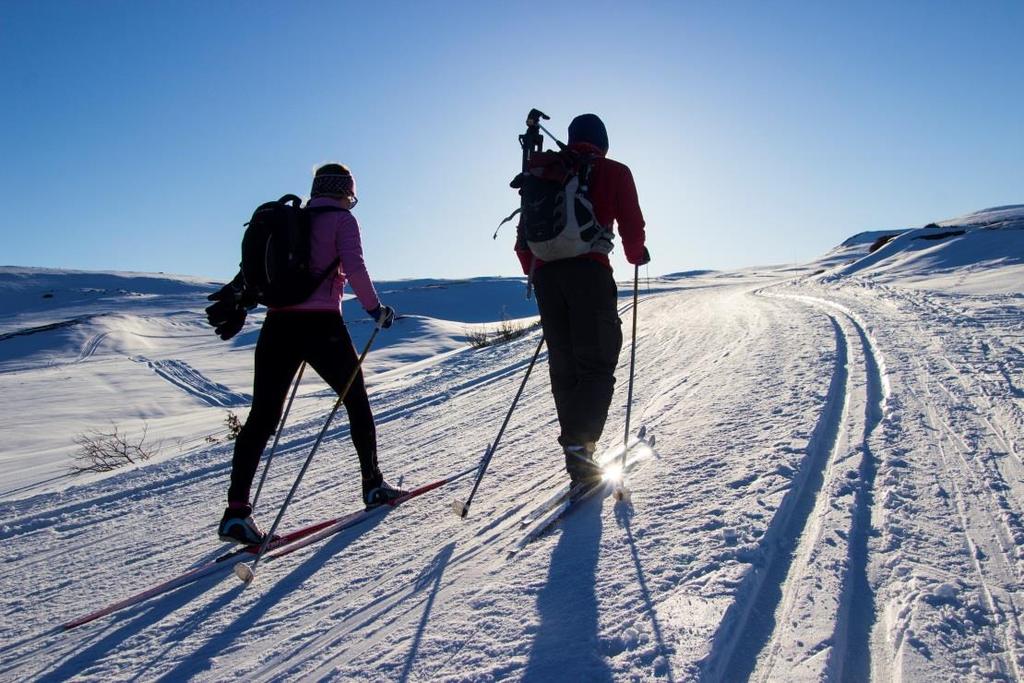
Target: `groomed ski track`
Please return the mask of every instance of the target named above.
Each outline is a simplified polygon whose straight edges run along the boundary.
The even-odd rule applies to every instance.
[[[466,521],[450,513],[451,499],[466,495],[465,484],[440,489],[363,525],[261,568],[256,584],[245,589],[232,575],[210,578],[65,634],[58,624],[220,554],[214,531],[226,486],[230,446],[201,446],[173,459],[56,493],[0,503],[0,680],[399,680],[420,681],[557,680],[1019,680],[1024,648],[1020,629],[1024,483],[1023,338],[1018,298],[945,296],[878,286],[828,286],[772,274],[747,273],[695,281],[654,282],[642,297],[634,423],[657,431],[657,455],[635,468],[630,509],[607,498],[591,500],[508,562],[503,551],[518,536],[520,519],[560,484],[560,462],[544,354]],[[493,437],[537,339],[535,333],[505,346],[462,351],[370,380],[383,469],[394,483],[421,484],[473,464]],[[310,469],[284,526],[290,528],[357,508],[356,462],[341,418]],[[332,403],[324,392],[302,393],[279,448],[260,517],[268,524]],[[618,391],[603,443],[622,438],[624,391]],[[624,354],[618,374],[620,390],[628,377]]]

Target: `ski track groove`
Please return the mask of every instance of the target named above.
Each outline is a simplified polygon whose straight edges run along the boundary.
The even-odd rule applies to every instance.
[[[250,395],[233,391],[224,385],[214,382],[187,363],[178,359],[152,360],[143,356],[137,356],[130,359],[146,365],[160,377],[184,392],[211,406],[218,407],[234,407],[247,406],[251,401]]]
[[[862,621],[866,610],[854,611],[854,582],[867,574],[867,548],[855,553],[852,541],[838,554],[829,551],[834,533],[848,539],[859,537],[864,546],[870,529],[874,460],[869,441],[884,418],[889,386],[884,360],[860,317],[840,304],[814,297],[768,293],[762,289],[759,295],[789,299],[822,309],[833,327],[836,347],[832,381],[800,471],[802,477],[789,489],[761,543],[762,556],[758,566],[747,574],[727,612],[701,672],[708,680],[737,680],[748,677],[768,681],[794,675],[811,679],[842,680],[845,670],[865,671],[869,666],[871,644]],[[819,620],[824,609],[831,630],[812,629],[809,608]],[[832,558],[822,568],[820,553]],[[841,499],[852,495],[853,501],[843,507]],[[850,483],[850,472],[855,471],[859,480]],[[848,515],[836,513],[846,507]]]
[[[982,591],[989,613],[998,617],[998,622],[1006,623],[1009,628],[1001,629],[1002,651],[1008,653],[1007,657],[1000,656],[1002,673],[1012,676],[1014,680],[1021,680],[1021,656],[1015,643],[1021,640],[1021,631],[1018,619],[1020,609],[1011,595],[1006,593],[1005,600],[1011,605],[1009,611],[1003,609],[987,576],[990,572],[981,562],[979,548],[986,558],[1001,558],[1002,571],[1012,575],[1011,586],[1021,581],[1020,567],[1011,557],[1013,531],[1001,515],[991,515],[987,509],[969,505],[960,482],[969,482],[972,486],[972,493],[991,490],[992,486],[986,483],[965,453],[972,450],[959,433],[941,417],[930,401],[924,400],[927,418],[946,436],[937,440],[936,445],[943,469],[948,474],[943,479],[954,492],[953,498],[960,527],[976,579]],[[995,508],[1005,508],[1008,504],[1002,496],[989,494]],[[917,361],[925,389],[931,389],[931,383],[920,361]],[[996,529],[994,543],[983,540],[989,529]],[[940,389],[952,399],[957,399],[940,384]],[[990,552],[994,545],[998,552]],[[952,447],[943,447],[944,441]]]
[[[98,351],[99,347],[106,339],[109,335],[109,332],[103,332],[93,336],[83,347],[79,356],[72,362],[77,363],[81,363],[91,358]]]
[[[839,469],[856,467],[858,475],[871,465],[872,454],[868,444],[874,431],[884,418],[887,380],[880,355],[860,322],[840,307],[841,315],[830,317],[839,325],[847,352],[848,370],[840,435],[834,443],[825,474],[829,487],[820,489],[814,517],[820,521],[826,514],[835,517],[834,508],[842,506],[841,497],[860,491],[866,494],[849,504],[849,516],[842,516],[825,528],[818,528],[815,537],[804,537],[800,543],[808,547],[797,550],[796,557],[807,558],[796,567],[806,572],[815,561],[815,556],[821,549],[824,533],[843,534],[848,540],[858,525],[870,524],[870,509],[858,506],[870,502],[868,483],[861,479],[852,490],[833,490],[839,482],[848,483]],[[847,661],[850,646],[851,610],[854,594],[851,578],[855,573],[866,573],[866,557],[851,557],[849,547],[846,553],[847,566],[842,566],[835,557],[825,570],[836,583],[826,588],[808,589],[818,610],[834,591],[838,600],[832,620],[833,632],[804,653],[803,665],[820,652],[830,650],[825,662],[811,669],[814,675],[835,680],[842,679],[846,668],[852,663]],[[796,602],[790,601],[778,620],[783,630],[773,633],[772,658],[763,663],[764,680],[770,680],[793,670],[788,668],[776,673],[777,659],[783,644],[800,643],[799,633],[787,634],[788,624],[804,620],[808,614],[798,614],[796,621],[791,617]],[[785,592],[795,592],[804,581],[802,574],[798,582],[787,576]],[[822,567],[817,567],[815,582],[820,582]],[[847,462],[858,457],[861,462]],[[860,599],[872,600],[868,594]]]

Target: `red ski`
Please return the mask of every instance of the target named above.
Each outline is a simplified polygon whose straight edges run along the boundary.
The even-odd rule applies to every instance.
[[[382,509],[389,509],[476,471],[477,466],[465,471],[417,488],[383,506],[367,510],[362,510],[339,517],[309,525],[281,536],[269,545],[267,559],[278,558],[363,522]],[[207,563],[122,600],[64,623],[63,629],[68,630],[108,615],[193,582],[201,578],[221,571],[253,556],[259,551],[259,545],[248,545],[233,550]]]

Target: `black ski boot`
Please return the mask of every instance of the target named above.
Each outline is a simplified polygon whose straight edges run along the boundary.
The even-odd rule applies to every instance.
[[[391,502],[407,494],[409,492],[393,487],[383,480],[382,476],[378,475],[377,477],[370,479],[363,479],[362,487],[363,489],[363,500],[367,510],[369,510]]]
[[[245,545],[255,545],[262,544],[266,536],[265,532],[259,526],[252,516],[252,508],[248,505],[241,507],[230,507],[226,508],[218,529],[219,539],[226,542],[233,542]]]
[[[587,480],[571,480],[570,487],[569,500],[576,501],[584,497],[593,490],[601,485],[603,480],[600,478],[594,478]]]
[[[593,459],[593,450],[585,445],[570,445],[562,448],[565,455],[566,470],[569,474],[573,489],[583,484],[588,487],[601,481],[603,475],[603,471],[599,464]]]

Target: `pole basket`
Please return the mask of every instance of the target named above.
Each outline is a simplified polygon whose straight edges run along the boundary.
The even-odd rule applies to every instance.
[[[468,516],[469,506],[467,502],[462,500],[457,499],[452,501],[452,510],[454,514],[464,520]]]

